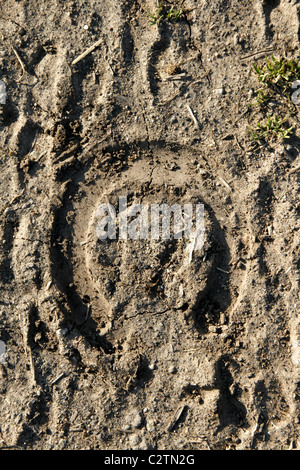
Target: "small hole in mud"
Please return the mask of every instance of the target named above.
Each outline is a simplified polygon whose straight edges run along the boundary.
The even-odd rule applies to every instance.
[[[82,301],[86,304],[90,303],[90,297],[88,295],[84,295],[82,299]]]

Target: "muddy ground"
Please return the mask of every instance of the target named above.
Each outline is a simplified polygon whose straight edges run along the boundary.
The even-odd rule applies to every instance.
[[[0,79],[6,84],[7,102],[1,106],[0,204],[0,449],[188,449],[299,449],[300,348],[299,311],[300,260],[299,255],[299,118],[297,106],[291,119],[294,130],[291,139],[251,142],[248,129],[260,119],[261,107],[251,105],[259,85],[252,64],[272,55],[298,58],[300,33],[300,2],[293,0],[192,0],[164,3],[165,11],[183,9],[177,20],[164,18],[154,25],[149,20],[157,10],[156,0],[0,0]],[[186,258],[185,241],[117,240],[99,241],[96,234],[98,204],[116,201],[118,195],[127,195],[131,203],[182,203],[192,201],[204,204],[206,228],[204,246],[190,261]]]

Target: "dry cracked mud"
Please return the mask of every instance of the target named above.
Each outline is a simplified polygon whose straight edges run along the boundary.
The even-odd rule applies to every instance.
[[[299,218],[300,173],[298,108],[293,116],[294,132],[289,140],[267,144],[250,142],[248,128],[258,121],[258,107],[250,106],[257,83],[252,63],[269,55],[298,57],[300,34],[300,1],[291,0],[188,0],[161,3],[183,11],[177,21],[162,20],[151,25],[148,12],[157,12],[156,0],[2,0],[0,6],[0,79],[5,83],[7,99],[1,106],[0,201],[0,449],[151,449],[198,450],[299,449],[300,364],[299,287],[300,283]],[[115,204],[124,195],[133,204],[204,204],[205,232],[203,248],[188,255],[187,240],[116,239],[98,240],[99,204]]]

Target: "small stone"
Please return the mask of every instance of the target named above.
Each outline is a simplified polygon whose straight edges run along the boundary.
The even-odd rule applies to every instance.
[[[222,312],[220,315],[220,322],[223,326],[226,322],[226,315]]]
[[[57,337],[65,337],[67,335],[68,331],[68,329],[66,328],[60,328],[62,329],[57,329],[56,332]]]
[[[176,367],[173,365],[172,364],[169,368],[169,373],[171,374],[175,374],[177,371]]]
[[[148,443],[147,443],[145,439],[142,439],[138,447],[138,450],[148,450],[150,447]]]
[[[132,446],[136,446],[140,443],[141,439],[137,434],[132,434],[129,439],[130,445]]]
[[[235,46],[238,45],[240,39],[238,34],[235,34],[233,38],[233,43]]]
[[[196,168],[198,169],[198,173],[203,176],[209,175],[208,174],[207,170],[204,169],[200,167],[201,168]]]
[[[148,432],[154,432],[155,430],[155,421],[153,420],[149,420],[146,425],[146,428]]]
[[[165,166],[172,171],[174,171],[178,169],[178,165],[174,162],[167,162]]]
[[[214,90],[215,94],[221,96],[225,94],[225,91],[223,87],[219,87],[221,88],[217,88]]]
[[[216,333],[217,331],[217,327],[213,325],[209,325],[208,330],[210,333]]]
[[[133,427],[138,428],[141,426],[142,422],[142,417],[140,413],[138,412],[134,415],[133,415],[131,424],[132,424]]]

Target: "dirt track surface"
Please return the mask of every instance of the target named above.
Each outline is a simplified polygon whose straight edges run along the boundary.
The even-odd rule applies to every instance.
[[[249,106],[257,83],[252,64],[270,50],[276,55],[297,56],[299,47],[299,1],[230,0],[173,2],[174,8],[182,5],[184,13],[177,22],[165,21],[151,26],[148,11],[156,12],[155,0],[0,1],[0,78],[6,83],[7,101],[2,107],[0,171],[0,427],[0,446],[24,449],[286,449],[300,448],[299,423],[300,376],[299,283],[299,135],[297,114],[294,136],[287,142],[262,145],[250,143],[247,128],[258,120],[257,108]],[[124,194],[137,203],[201,201],[204,205],[207,228],[204,249],[191,264],[187,264],[180,242],[159,244],[147,240],[98,242],[94,216],[100,203]],[[96,43],[96,48],[82,58],[81,54]]]

